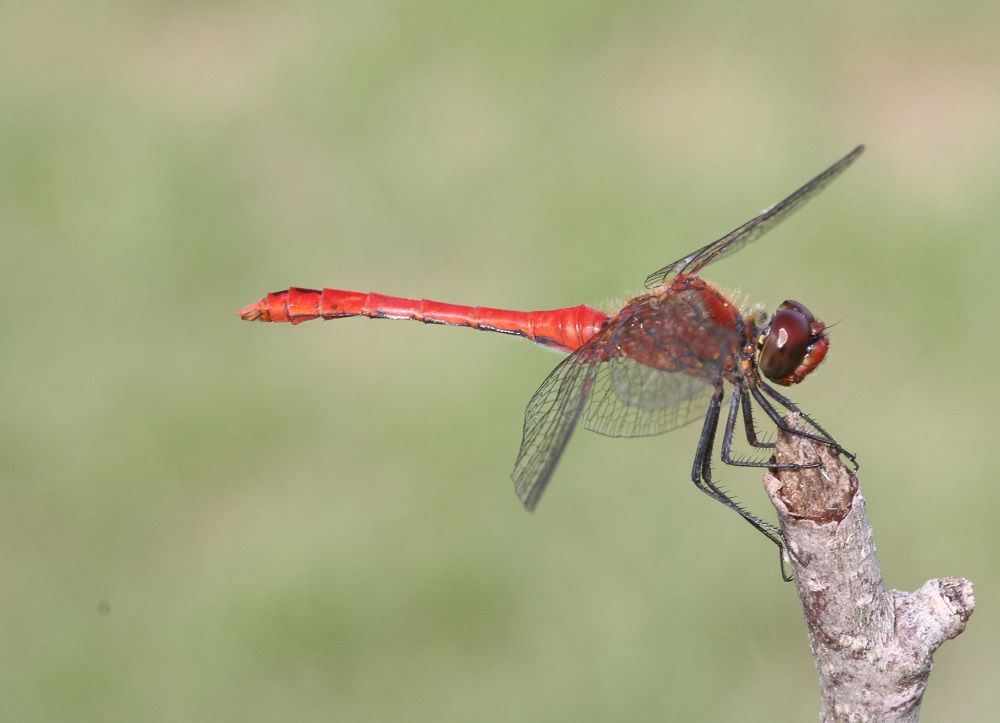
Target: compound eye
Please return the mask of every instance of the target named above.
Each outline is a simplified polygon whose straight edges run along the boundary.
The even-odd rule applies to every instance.
[[[814,319],[809,311],[801,304],[786,301],[775,312],[760,348],[759,361],[759,368],[767,378],[777,383],[784,384],[794,383],[789,379],[802,363],[808,352],[813,341],[812,327]]]

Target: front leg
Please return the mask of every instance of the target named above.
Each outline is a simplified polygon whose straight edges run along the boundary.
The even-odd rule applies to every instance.
[[[787,433],[809,439],[831,447],[839,454],[844,450],[834,440],[828,436],[820,436],[811,432],[790,426],[760,390],[758,384],[751,384],[750,392],[759,405],[776,426]]]
[[[740,406],[744,407],[744,420],[749,443],[758,447],[773,447],[773,444],[767,445],[760,443],[754,444],[756,437],[755,431],[753,440],[750,435],[755,428],[753,424],[752,415],[748,410],[749,398],[742,383],[732,391],[728,416],[722,444],[721,458],[724,463],[731,466],[757,468],[767,468],[775,470],[793,470],[815,468],[819,466],[819,461],[807,464],[786,463],[778,464],[770,461],[762,460],[739,459],[732,456],[732,444]]]
[[[839,454],[845,455],[855,469],[860,469],[855,455],[846,450],[814,419],[809,415],[801,410],[796,404],[763,381],[758,379],[758,385],[766,394],[774,399],[789,411],[796,413],[811,426],[827,438],[819,440],[835,450]],[[785,429],[794,434],[798,432]],[[783,429],[788,426],[784,424]]]
[[[775,442],[764,442],[759,440],[752,411],[752,400],[745,384],[739,384],[738,389],[741,402],[744,426],[747,440],[750,445],[757,448],[773,449],[775,446]]]

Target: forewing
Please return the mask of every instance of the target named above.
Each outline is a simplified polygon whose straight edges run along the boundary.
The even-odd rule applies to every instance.
[[[512,474],[516,492],[528,510],[534,509],[546,486],[586,404],[598,370],[597,360],[602,342],[598,339],[590,342],[563,360],[548,376],[530,400],[526,408],[522,443]]]
[[[822,190],[859,157],[865,148],[860,145],[843,158],[784,199],[773,205],[754,218],[715,241],[668,265],[649,275],[644,283],[648,289],[664,283],[671,274],[696,274],[708,264],[733,253],[775,227]]]
[[[627,357],[616,357],[601,364],[598,370],[583,418],[584,427],[610,437],[633,437],[657,435],[677,428],[704,416],[713,388],[707,381],[684,373],[666,371],[643,365]]]

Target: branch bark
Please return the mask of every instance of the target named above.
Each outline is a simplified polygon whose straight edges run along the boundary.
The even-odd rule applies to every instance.
[[[962,633],[975,605],[972,582],[952,577],[930,580],[913,593],[885,589],[858,479],[824,444],[779,432],[775,455],[778,463],[822,463],[819,468],[768,472],[763,484],[775,507],[788,545],[794,553],[791,563],[819,676],[822,699],[822,722],[917,721],[935,650],[945,641]],[[795,426],[798,416],[793,414],[787,420]]]

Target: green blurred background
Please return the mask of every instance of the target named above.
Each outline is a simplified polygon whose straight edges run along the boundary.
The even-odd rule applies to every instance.
[[[964,574],[976,581],[979,606],[966,633],[940,650],[924,707],[926,720],[980,721],[996,715],[998,661],[997,304],[1000,159],[1000,13],[991,3],[745,4],[506,2],[5,4],[0,32],[0,335],[2,630],[0,718],[7,720],[446,720],[450,721],[815,720],[818,688],[794,587],[780,583],[773,547],[687,480],[696,427],[645,440],[614,440],[578,431],[538,512],[524,513],[507,478],[520,440],[522,407],[558,357],[518,340],[459,329],[358,320],[270,326],[241,323],[233,312],[275,288],[327,286],[513,308],[622,303],[649,272],[745,221],[863,141],[869,152],[823,195],[755,247],[712,268],[708,278],[768,305],[799,298],[835,328],[829,361],[794,396],[856,453],[888,585],[913,590],[929,577]],[[758,473],[722,468],[718,476],[754,509],[767,511]]]

